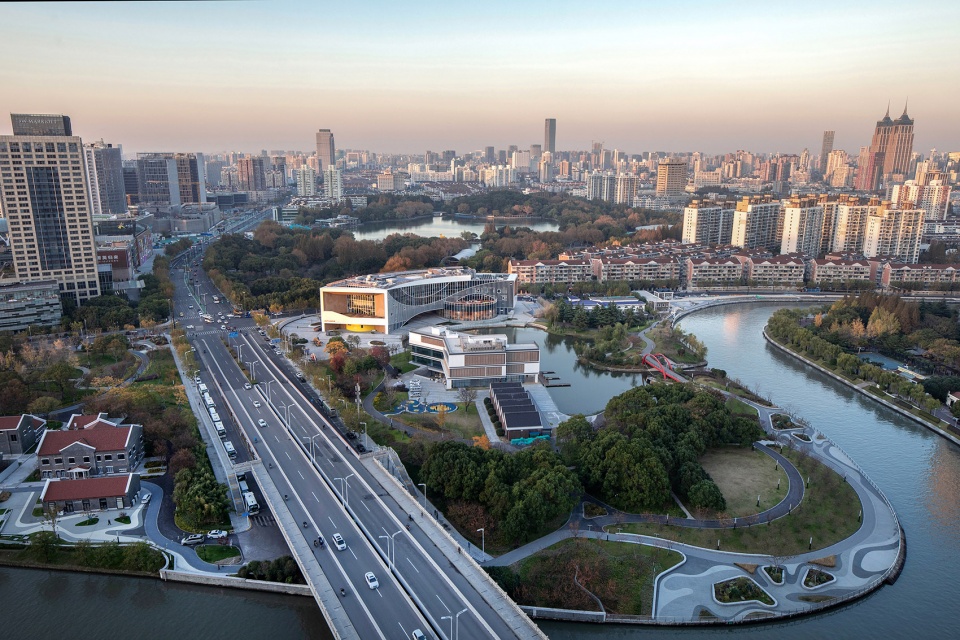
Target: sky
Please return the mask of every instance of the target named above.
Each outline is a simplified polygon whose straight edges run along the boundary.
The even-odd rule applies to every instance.
[[[960,151],[959,1],[853,2],[581,1],[367,2],[233,2],[1,4],[0,113],[63,113],[71,117],[75,135],[123,145],[125,155],[141,151],[313,150],[317,128],[332,129],[338,148],[397,153],[474,149],[543,143],[543,119],[556,117],[558,150],[588,149],[593,141],[631,153],[656,150],[719,153],[744,149],[760,152],[819,152],[823,129],[836,130],[835,147],[856,154],[889,104],[896,118],[909,98],[909,114],[916,120],[914,150]],[[0,120],[0,135],[12,131],[5,115]]]

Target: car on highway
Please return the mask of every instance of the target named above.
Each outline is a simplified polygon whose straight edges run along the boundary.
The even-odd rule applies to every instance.
[[[193,309],[194,307],[193,305],[189,305],[188,308],[189,309]]]
[[[198,545],[204,542],[206,538],[203,534],[190,534],[185,536],[181,539],[180,544],[188,546]]]
[[[215,530],[208,531],[207,538],[216,540],[223,539],[227,538],[229,534],[223,530]]]
[[[251,383],[245,383],[244,388],[245,390],[249,390],[253,388],[252,387]]]
[[[364,577],[370,589],[376,589],[379,587],[379,583],[374,573],[372,572],[366,572]]]
[[[344,540],[342,536],[338,533],[334,533],[332,537],[334,544],[338,551],[346,550],[346,545]]]
[[[263,419],[259,419],[258,422],[259,427],[264,428],[268,427],[267,426],[267,424],[265,420]]]
[[[419,629],[415,629],[411,635],[412,640],[426,640],[425,634]]]
[[[186,326],[186,329],[191,330],[195,329],[195,326],[191,324]]]
[[[261,402],[258,400],[254,400],[253,403],[254,408],[260,408],[261,406]]]

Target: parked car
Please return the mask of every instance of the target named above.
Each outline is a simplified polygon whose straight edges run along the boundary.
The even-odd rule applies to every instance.
[[[151,493],[147,492],[142,496],[141,503],[145,505],[149,503],[151,499],[152,495]]]
[[[207,533],[207,539],[219,540],[227,538],[229,534],[223,530],[212,530]]]
[[[182,545],[191,546],[200,544],[204,542],[205,538],[204,534],[189,534],[182,538],[180,542]]]
[[[338,533],[334,533],[332,538],[336,547],[338,551],[342,551],[346,549],[346,545],[344,540],[342,536]]]
[[[370,572],[365,572],[365,579],[370,589],[376,589],[379,587],[379,583],[374,573]]]

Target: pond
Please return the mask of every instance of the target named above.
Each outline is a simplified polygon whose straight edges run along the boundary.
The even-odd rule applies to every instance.
[[[448,237],[459,238],[464,231],[472,232],[478,235],[482,234],[487,224],[484,219],[456,218],[452,216],[425,217],[412,220],[372,222],[363,224],[352,231],[357,240],[381,240],[394,233],[409,233],[424,237]],[[555,221],[537,218],[514,220],[498,219],[494,222],[498,229],[506,226],[517,227],[527,227],[539,232],[558,230],[559,224]]]

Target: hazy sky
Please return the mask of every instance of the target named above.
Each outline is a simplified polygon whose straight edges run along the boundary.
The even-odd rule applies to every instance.
[[[907,97],[915,126],[915,150],[960,150],[960,54],[960,2],[718,2],[613,2],[451,1],[282,2],[1,4],[0,111],[70,114],[76,135],[122,144],[125,151],[315,149],[315,129],[332,128],[338,147],[390,152],[459,151],[543,142],[543,118],[556,117],[558,149],[587,149],[593,140],[630,152],[649,150],[700,150],[712,153],[736,150],[799,152],[805,146],[818,153],[823,129],[837,130],[835,146],[856,154],[891,100],[891,114],[897,118]],[[10,133],[9,121],[2,115],[0,133]]]

